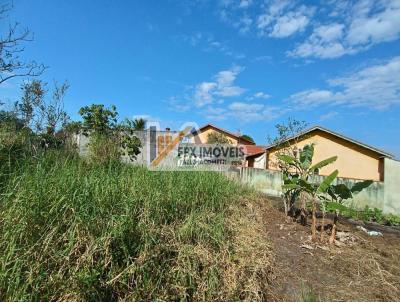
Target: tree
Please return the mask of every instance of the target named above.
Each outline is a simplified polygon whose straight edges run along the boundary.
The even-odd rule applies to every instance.
[[[207,139],[207,144],[229,144],[233,143],[223,134],[218,132],[212,132],[208,134]]]
[[[269,145],[273,146],[277,151],[277,158],[273,158],[277,161],[272,160],[271,165],[276,165],[275,169],[276,168],[280,169],[283,173],[283,175],[287,174],[293,167],[283,160],[281,160],[279,156],[286,155],[293,157],[298,157],[299,151],[297,147],[299,140],[305,137],[300,134],[307,128],[307,123],[304,121],[299,121],[293,118],[289,118],[287,122],[280,124],[275,125],[276,130],[277,134],[275,138],[268,137],[268,141]],[[284,208],[287,216],[293,209],[295,199],[299,197],[294,194],[284,194],[283,198]]]
[[[101,104],[91,104],[93,105],[82,107],[79,112],[83,119],[82,126],[85,134],[90,136],[89,149],[93,160],[98,161],[103,161],[118,160],[123,153],[132,160],[140,153],[141,141],[134,134],[136,124],[132,121],[128,120],[122,125],[117,125],[117,119],[118,113],[114,105],[108,108]]]
[[[63,84],[59,85],[55,81],[54,85],[54,90],[52,98],[49,102],[43,102],[40,107],[41,112],[44,122],[46,129],[47,134],[51,135],[55,134],[57,128],[61,128],[66,124],[69,119],[68,113],[64,110],[64,98],[69,86],[68,82],[65,81]]]
[[[24,124],[24,128],[28,128],[32,123],[36,114],[37,118],[37,112],[39,108],[43,106],[43,100],[46,92],[44,89],[45,84],[41,81],[37,80],[34,80],[30,82],[24,82],[21,86],[22,94],[21,101],[16,103],[17,110],[20,116],[20,117]],[[40,121],[36,120],[35,121],[37,128]]]
[[[133,129],[136,130],[145,130],[147,121],[145,119],[141,118],[136,118],[132,123]]]
[[[23,44],[30,41],[33,41],[33,36],[29,30],[27,29],[20,30],[18,22],[8,26],[8,28],[0,37],[0,85],[11,78],[20,77],[35,77],[40,75],[45,71],[46,67],[42,64],[40,64],[35,61],[25,61],[19,56],[24,50]],[[4,23],[8,12],[13,7],[9,4],[2,4],[0,7],[0,22]],[[0,27],[5,28],[5,24]]]
[[[83,120],[82,127],[86,134],[91,131],[97,134],[106,134],[116,126],[118,114],[114,105],[113,104],[110,108],[106,108],[103,104],[91,104],[93,105],[83,107],[79,110],[79,114],[81,115]]]
[[[146,129],[146,125],[147,121],[142,118],[138,118],[133,120],[126,118],[120,127],[119,134],[121,138],[121,147],[125,155],[131,160],[136,160],[137,156],[141,151],[142,144],[139,138],[135,135],[135,131],[141,131]]]
[[[241,138],[247,140],[253,143],[255,143],[254,139],[250,136],[245,134],[240,137]]]
[[[67,122],[63,127],[63,129],[68,135],[75,134],[79,134],[82,128],[82,123],[78,121],[69,121],[71,122]]]
[[[60,129],[68,121],[69,117],[64,108],[64,97],[69,86],[67,82],[65,82],[61,85],[55,84],[54,92],[51,99],[46,99],[47,92],[45,89],[47,83],[39,80],[31,80],[33,81],[23,83],[21,87],[22,92],[22,96],[20,101],[16,103],[16,109],[19,116],[24,124],[24,128],[28,128],[32,129],[37,133],[44,133],[44,129],[47,134],[54,136],[57,129]]]
[[[125,120],[121,123],[120,127],[122,130],[126,129],[128,130],[141,131],[146,129],[147,120],[140,118],[133,119],[125,118]]]
[[[16,113],[11,111],[7,111],[1,110],[0,113],[0,127],[5,129],[18,131],[22,129],[24,126],[24,122],[20,119],[18,117]]]

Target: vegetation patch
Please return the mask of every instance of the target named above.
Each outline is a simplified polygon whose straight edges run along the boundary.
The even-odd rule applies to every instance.
[[[60,151],[48,151],[42,156],[27,159],[12,168],[6,177],[1,177],[0,222],[0,286],[1,300],[117,300],[121,299],[144,300],[195,300],[199,301],[220,300],[238,297],[244,300],[261,300],[265,297],[270,271],[271,256],[263,229],[262,221],[253,213],[257,196],[219,174],[210,172],[152,172],[140,167],[125,165],[115,161],[97,164]]]

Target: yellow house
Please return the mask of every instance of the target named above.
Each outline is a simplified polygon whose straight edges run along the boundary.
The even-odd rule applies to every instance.
[[[236,145],[240,144],[245,145],[254,145],[254,142],[251,141],[238,135],[221,128],[218,127],[212,124],[207,124],[200,128],[199,128],[197,132],[192,133],[191,138],[192,143],[199,143],[206,144],[208,139],[208,135],[212,133],[218,133],[224,136],[228,139],[229,143],[236,146]]]
[[[337,169],[339,170],[339,177],[366,180],[383,181],[384,173],[384,162],[385,158],[393,158],[393,156],[385,152],[319,126],[316,126],[296,136],[288,139],[286,142],[292,149],[300,151],[306,144],[314,144],[314,151],[313,164],[333,156],[339,157],[336,162],[321,169],[318,174],[325,176]],[[276,154],[282,149],[272,144],[272,146],[267,147],[267,157],[266,168],[272,170],[279,170]]]

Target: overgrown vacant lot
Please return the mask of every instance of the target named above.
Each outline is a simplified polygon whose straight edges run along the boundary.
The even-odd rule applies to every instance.
[[[2,166],[0,180],[0,301],[239,301],[397,301],[400,294],[400,239],[398,234],[384,234],[384,238],[371,238],[347,224],[339,223],[339,230],[348,232],[357,239],[354,244],[337,247],[314,245],[308,241],[309,228],[290,221],[266,199],[216,173],[196,172],[151,172],[143,168],[114,163],[95,165],[71,155],[50,152],[43,157],[20,160],[7,169],[7,164]]]
[[[259,213],[255,210],[257,195],[240,187],[223,176],[215,173],[189,172],[150,172],[143,168],[114,163],[98,165],[88,163],[76,157],[57,153],[49,153],[43,157],[23,161],[9,169],[2,168],[0,212],[0,301],[49,300],[101,300],[105,301],[126,299],[135,301],[152,300],[262,300],[266,298],[271,269],[272,254]]]

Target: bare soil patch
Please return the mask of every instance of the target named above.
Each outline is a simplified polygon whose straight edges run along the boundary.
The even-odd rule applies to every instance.
[[[266,206],[264,210],[263,220],[267,230],[268,238],[271,242],[275,253],[274,273],[275,279],[273,280],[271,298],[277,301],[305,301],[301,294],[306,290],[311,290],[317,301],[400,301],[400,235],[395,232],[384,232],[382,237],[372,237],[360,230],[354,225],[343,220],[339,223],[338,228],[346,238],[350,238],[347,243],[336,246],[329,246],[329,244],[311,243],[310,239],[310,228],[301,225],[288,218],[281,212],[274,207]]]

